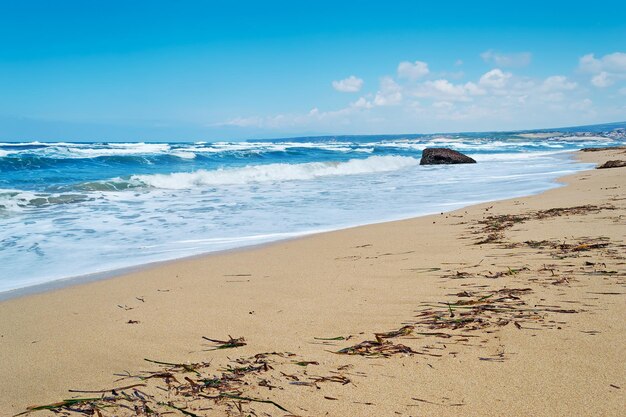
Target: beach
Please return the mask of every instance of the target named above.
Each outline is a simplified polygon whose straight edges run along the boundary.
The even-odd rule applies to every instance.
[[[480,204],[445,213],[318,234],[261,246],[164,263],[115,277],[0,301],[0,415],[15,415],[30,406],[51,404],[66,399],[104,396],[112,407],[96,408],[101,415],[141,415],[134,406],[156,408],[177,415],[283,415],[528,416],[621,415],[626,405],[626,241],[626,168],[586,170],[560,179],[567,185],[532,196]],[[608,160],[626,160],[624,148],[576,154],[584,162],[601,164]],[[200,384],[210,376],[215,377],[213,386]],[[53,415],[45,409],[31,415]],[[92,407],[95,400],[77,406]]]

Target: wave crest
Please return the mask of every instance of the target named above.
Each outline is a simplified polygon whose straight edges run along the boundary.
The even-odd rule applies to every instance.
[[[200,170],[189,173],[182,173],[143,175],[134,175],[130,177],[131,184],[142,185],[153,188],[174,189],[185,189],[203,186],[209,186],[263,182],[271,182],[314,179],[319,177],[353,175],[393,171],[408,167],[417,165],[420,161],[412,157],[394,156],[373,156],[365,159],[352,159],[345,162],[317,162],[297,164],[286,164],[282,163],[262,165],[252,165],[241,168],[212,170]]]

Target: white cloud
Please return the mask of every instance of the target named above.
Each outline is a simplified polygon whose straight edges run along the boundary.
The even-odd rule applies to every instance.
[[[358,100],[350,104],[351,106],[352,107],[362,109],[370,109],[374,107],[374,105],[368,100],[364,97],[360,97]]]
[[[321,111],[317,108],[312,109],[308,114],[307,117],[292,116],[293,121],[294,119],[294,124],[302,125],[309,124],[311,121],[316,120],[320,121],[323,120],[336,120],[339,118],[350,115],[354,110],[350,107],[346,107],[338,110],[332,111]]]
[[[437,79],[439,80],[425,82],[425,85],[441,94],[451,96],[465,96],[465,90],[462,85],[454,85],[449,81],[445,79]]]
[[[579,67],[582,71],[592,73],[598,73],[602,71],[617,73],[626,73],[626,53],[620,52],[616,52],[614,53],[608,54],[599,59],[595,58],[594,54],[589,54],[585,55],[579,59]]]
[[[464,86],[464,87],[468,94],[473,95],[485,95],[486,91],[478,86],[478,85],[472,82],[467,82]]]
[[[587,54],[579,59],[579,67],[582,71],[587,72],[593,73],[601,71],[602,67],[601,61],[595,58],[594,54]]]
[[[224,126],[245,127],[260,127],[263,121],[262,118],[255,116],[252,117],[237,117],[226,121],[222,123],[216,124],[219,126]]]
[[[605,55],[602,59],[602,61],[606,70],[614,72],[626,72],[626,53],[616,52],[611,54]]]
[[[397,69],[398,77],[403,78],[414,80],[421,78],[429,73],[428,63],[420,61],[416,61],[413,63],[406,61],[404,61],[399,64]]]
[[[551,76],[545,79],[541,87],[542,91],[566,91],[575,89],[577,87],[577,83],[568,80],[566,76],[557,75],[555,76]]]
[[[333,111],[322,111],[316,107],[312,108],[309,112],[298,114],[281,114],[270,116],[263,116],[239,117],[223,122],[214,124],[211,126],[248,128],[267,129],[301,128],[314,125],[318,123],[345,124],[350,122],[349,116],[353,113],[357,111],[354,106],[352,106]]]
[[[555,103],[564,101],[567,97],[566,93],[575,90],[578,86],[577,82],[570,81],[567,77],[560,75],[555,75],[546,78],[545,80],[534,89],[535,97],[542,101]],[[531,85],[525,91],[532,91],[533,86]]]
[[[604,88],[609,86],[613,84],[613,81],[610,75],[605,71],[601,71],[601,72],[595,75],[591,78],[591,83],[595,86],[600,88]]]
[[[378,106],[387,106],[398,105],[402,100],[402,88],[390,77],[382,77],[380,85],[380,90],[376,94],[374,100],[374,104]]]
[[[425,97],[432,98],[439,101],[469,101],[471,96],[486,94],[486,91],[474,83],[470,82],[463,84],[454,84],[445,78],[432,81],[427,81],[421,84],[414,90],[413,94],[418,97]]]
[[[351,93],[360,91],[362,87],[364,82],[361,78],[352,75],[342,80],[332,82],[332,85],[335,90],[342,92],[347,92]]]
[[[480,77],[479,84],[484,87],[500,89],[504,87],[513,74],[509,73],[506,73],[501,70],[497,68],[492,70],[491,70]]]
[[[593,86],[600,88],[605,88],[615,83],[617,80],[626,79],[626,53],[620,52],[614,52],[597,59],[594,54],[589,54],[582,56],[579,60],[579,69],[584,72],[593,74],[590,81]]]
[[[529,52],[522,52],[518,53],[506,54],[498,53],[492,50],[488,50],[480,54],[481,58],[488,63],[492,63],[499,67],[521,67],[526,66],[530,64],[533,55]]]
[[[450,110],[454,108],[454,103],[446,101],[437,101],[432,104],[432,105],[434,108],[441,109]]]
[[[429,129],[442,130],[441,125],[451,130],[462,129],[480,129],[523,128],[532,125],[563,125],[595,121],[599,114],[622,116],[626,108],[620,99],[626,96],[626,71],[619,72],[623,53],[615,53],[600,57],[589,54],[579,59],[580,70],[587,72],[586,77],[597,87],[613,86],[604,90],[596,90],[593,103],[584,95],[591,86],[574,78],[575,74],[558,74],[543,78],[525,76],[522,70],[508,71],[503,68],[495,68],[466,82],[467,74],[462,81],[455,80],[455,73],[442,71],[433,78],[426,63],[419,65],[420,61],[400,63],[397,76],[382,76],[378,89],[357,94],[346,101],[344,107],[328,110],[321,106],[301,113],[289,113],[265,116],[240,117],[229,120],[220,126],[237,126],[243,129],[273,129],[277,132],[328,131],[347,133],[408,130],[419,131]],[[332,85],[344,89],[354,80],[358,83],[352,85],[353,92],[363,90],[362,80],[353,75]],[[448,70],[455,69],[451,61]]]
[[[380,92],[376,94],[374,100],[374,104],[378,106],[386,106],[399,105],[402,100],[402,93],[398,92],[388,94],[384,94]]]

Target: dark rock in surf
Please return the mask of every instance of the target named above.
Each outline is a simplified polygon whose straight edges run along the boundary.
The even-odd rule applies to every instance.
[[[426,148],[423,152],[420,165],[449,164],[457,164],[476,163],[475,160],[459,152],[446,148]]]

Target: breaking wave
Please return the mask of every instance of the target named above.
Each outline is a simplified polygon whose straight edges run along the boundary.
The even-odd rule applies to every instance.
[[[135,186],[142,185],[155,188],[172,189],[185,189],[206,186],[212,186],[232,184],[244,184],[258,182],[271,182],[301,180],[310,180],[320,177],[364,174],[393,171],[408,167],[417,165],[419,160],[411,157],[395,156],[374,156],[364,159],[352,159],[345,162],[314,162],[298,164],[291,164],[279,163],[263,165],[252,165],[241,168],[212,170],[200,170],[189,173],[155,174],[149,175],[131,175],[129,182]]]

